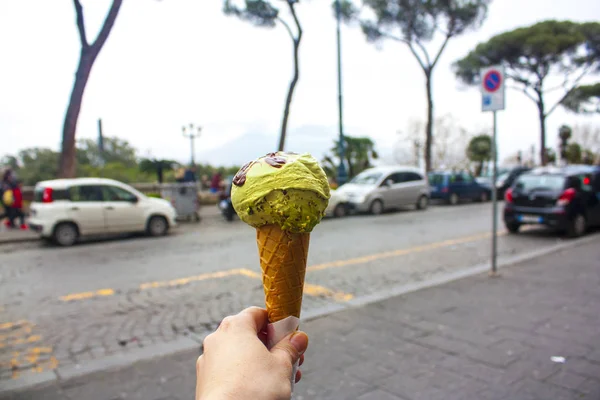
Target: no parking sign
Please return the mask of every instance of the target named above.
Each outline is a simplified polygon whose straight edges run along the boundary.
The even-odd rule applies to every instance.
[[[505,82],[504,70],[502,66],[492,66],[481,70],[481,80],[482,102],[482,111],[494,111],[503,110],[505,107],[505,87],[504,80]]]

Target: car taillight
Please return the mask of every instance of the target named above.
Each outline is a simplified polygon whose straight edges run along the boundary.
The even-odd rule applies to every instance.
[[[576,193],[575,189],[571,188],[569,188],[564,191],[560,196],[557,202],[557,206],[563,206],[567,205],[575,198],[576,194]]]
[[[448,187],[443,187],[441,190],[442,193],[448,193],[449,189]]]
[[[52,203],[53,201],[53,189],[51,188],[46,188],[43,190],[42,199],[42,203]]]
[[[505,193],[505,201],[508,203],[512,203],[513,201],[513,193],[512,188],[509,188]]]

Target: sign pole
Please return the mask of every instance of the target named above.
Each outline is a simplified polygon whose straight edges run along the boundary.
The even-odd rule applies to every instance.
[[[496,185],[497,177],[497,111],[493,111],[493,125],[492,146],[493,170],[492,175],[493,179],[492,192],[492,204],[493,208],[492,219],[492,242],[491,267],[490,276],[497,276],[497,221],[498,217],[497,206],[497,189]]]
[[[482,111],[487,112],[491,111],[493,114],[493,129],[491,146],[493,165],[491,194],[492,196],[492,225],[491,268],[489,275],[493,277],[498,276],[497,267],[497,243],[498,215],[497,204],[498,202],[496,185],[498,172],[497,167],[497,158],[498,154],[497,147],[497,110],[505,110],[505,80],[504,69],[501,65],[484,68],[480,71],[481,77],[482,107]]]

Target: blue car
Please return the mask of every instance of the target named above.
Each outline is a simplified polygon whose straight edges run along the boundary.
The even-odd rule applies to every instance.
[[[428,175],[429,182],[431,190],[431,199],[441,199],[452,205],[456,205],[462,200],[466,199],[484,202],[489,200],[491,196],[491,189],[478,183],[473,176],[465,172],[450,172],[442,171],[440,172],[433,172]]]

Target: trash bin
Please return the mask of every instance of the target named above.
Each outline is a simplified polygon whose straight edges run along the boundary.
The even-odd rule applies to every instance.
[[[165,184],[161,185],[161,197],[171,202],[175,209],[176,209],[178,218],[183,218],[187,220],[193,220],[196,222],[200,222],[200,217],[199,213],[200,209],[200,204],[198,198],[198,188],[196,183],[192,182],[190,183],[183,183]]]

